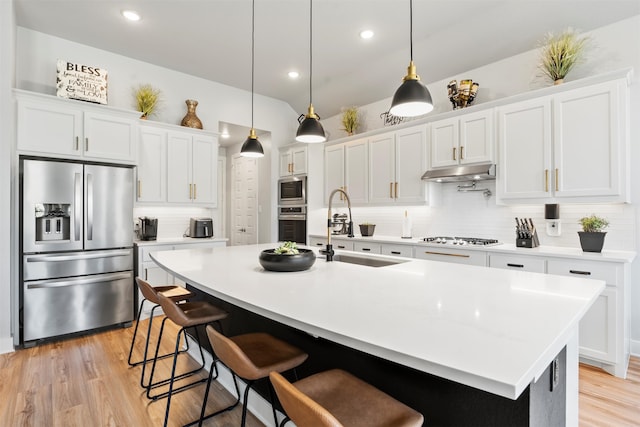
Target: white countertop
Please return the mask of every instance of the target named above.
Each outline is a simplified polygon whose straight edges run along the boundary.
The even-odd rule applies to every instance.
[[[155,240],[146,241],[140,240],[135,240],[134,244],[138,246],[148,246],[163,245],[186,244],[209,243],[216,242],[226,242],[230,239],[226,238],[218,238],[214,237],[206,238],[179,237],[178,237],[171,238],[159,238]]]
[[[405,263],[378,268],[317,259],[311,269],[302,272],[282,273],[265,271],[258,262],[259,252],[276,244],[154,252],[150,255],[159,265],[186,282],[212,295],[264,316],[307,332],[416,369],[512,399],[516,398],[541,374],[577,331],[579,321],[604,288],[604,281],[409,259]]]
[[[454,249],[475,250],[494,253],[509,253],[513,254],[564,258],[581,259],[592,261],[627,262],[632,262],[636,255],[634,251],[604,250],[600,253],[583,252],[580,248],[561,247],[553,246],[540,246],[536,248],[520,248],[511,243],[503,243],[496,245],[483,246],[481,245],[464,245],[458,246],[424,242],[422,238],[412,238],[408,239],[392,236],[375,236],[367,237],[357,236],[351,239],[345,235],[332,235],[332,240],[344,240],[368,242],[374,242],[384,244],[399,244],[415,246],[438,247],[444,249]],[[326,240],[326,234],[310,234],[310,237],[321,238]]]

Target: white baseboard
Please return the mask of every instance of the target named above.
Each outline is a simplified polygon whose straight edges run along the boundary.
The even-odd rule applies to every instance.
[[[630,351],[631,355],[636,357],[640,357],[640,340],[631,340],[630,343]]]
[[[248,399],[249,403],[247,407],[249,411],[263,423],[266,427],[277,427],[274,423],[273,414],[270,402],[265,399],[252,389],[249,393]],[[221,363],[217,363],[218,373],[218,377],[216,381],[222,385],[228,392],[235,396],[235,389],[231,372],[228,368]],[[196,361],[200,361],[200,353],[197,351],[198,345],[190,336],[188,338],[190,342],[189,353]],[[212,362],[212,357],[207,351],[203,349],[205,357],[205,366],[208,372]],[[240,399],[242,400],[246,385],[242,380],[238,379],[238,385],[240,393]],[[277,411],[278,426],[285,417],[281,412]],[[294,422],[289,422],[287,426],[295,427]],[[210,394],[208,399],[215,399],[214,395]]]
[[[13,339],[10,335],[9,337],[4,337],[0,338],[0,354],[9,353],[14,352]]]

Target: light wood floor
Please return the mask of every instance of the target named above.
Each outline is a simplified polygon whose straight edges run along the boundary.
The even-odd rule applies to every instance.
[[[0,426],[21,426],[83,427],[94,426],[141,427],[162,425],[166,400],[150,403],[139,385],[140,367],[130,368],[126,362],[133,328],[114,330],[42,345],[8,354],[0,355]],[[595,367],[580,365],[580,427],[629,426],[640,426],[640,358],[632,358],[627,380],[620,380]],[[198,417],[204,389],[204,384],[176,395],[171,402],[170,426],[182,426]],[[207,426],[236,426],[240,424],[241,406],[206,422]],[[208,413],[232,402],[232,397],[214,383],[209,401]],[[179,370],[195,363],[182,355]],[[247,426],[263,426],[255,417],[249,416]],[[168,376],[170,365],[166,359],[159,374]],[[167,336],[175,337],[175,329],[170,329]],[[140,326],[146,332],[146,320]],[[167,339],[166,352],[171,347]],[[135,350],[141,355],[141,345]]]

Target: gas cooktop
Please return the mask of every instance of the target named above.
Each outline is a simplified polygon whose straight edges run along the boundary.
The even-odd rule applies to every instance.
[[[450,246],[450,245],[463,246],[467,245],[482,246],[489,246],[498,245],[501,243],[495,239],[473,238],[469,237],[451,237],[439,236],[437,237],[427,237],[422,240],[426,243],[432,243],[445,245]]]

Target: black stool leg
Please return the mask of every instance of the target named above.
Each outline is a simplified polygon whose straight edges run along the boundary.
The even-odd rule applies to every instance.
[[[130,350],[128,358],[128,363],[130,366],[134,366],[140,363],[142,362],[135,362],[135,363],[131,361],[133,349],[137,335],[139,324],[140,318],[143,308],[144,302],[148,301],[145,299],[143,299],[140,305],[137,317],[136,324],[134,331],[134,332],[131,343]],[[148,341],[148,337],[147,335],[147,339]]]
[[[169,383],[169,389],[167,393],[167,401],[166,410],[165,414],[164,427],[167,427],[169,415],[171,399],[172,395],[176,368],[180,342],[180,335],[181,331],[177,334],[175,347],[171,375]]]
[[[205,398],[204,398],[200,416],[200,419],[197,420],[183,426],[184,427],[190,427],[196,425],[196,424],[201,427],[204,420],[214,417],[222,413],[233,409],[239,404],[240,400],[240,393],[235,374],[232,371],[232,375],[236,392],[236,400],[234,403],[227,407],[205,416],[205,411],[208,398],[209,391],[211,380],[217,378],[219,372],[216,365],[216,374],[212,377],[213,366],[217,364],[218,359],[214,359],[214,361],[212,364],[212,369],[210,372],[210,376],[205,393]]]
[[[167,319],[166,316],[162,321],[158,339],[156,346],[155,354],[153,360],[149,381],[148,385],[141,384],[148,390],[146,391],[147,398],[151,399],[152,397],[150,393],[153,383],[153,377],[155,370],[160,345],[164,327]],[[141,383],[143,381],[145,364],[144,363],[142,372]]]
[[[250,390],[254,382],[255,381],[247,381],[245,390],[244,395],[242,416],[241,427],[245,427],[246,421],[247,410],[248,396]]]
[[[274,426],[277,426],[278,424],[275,406],[274,405],[274,392],[273,387],[270,381],[267,379],[269,391],[269,395],[272,408],[272,410],[274,418]]]

